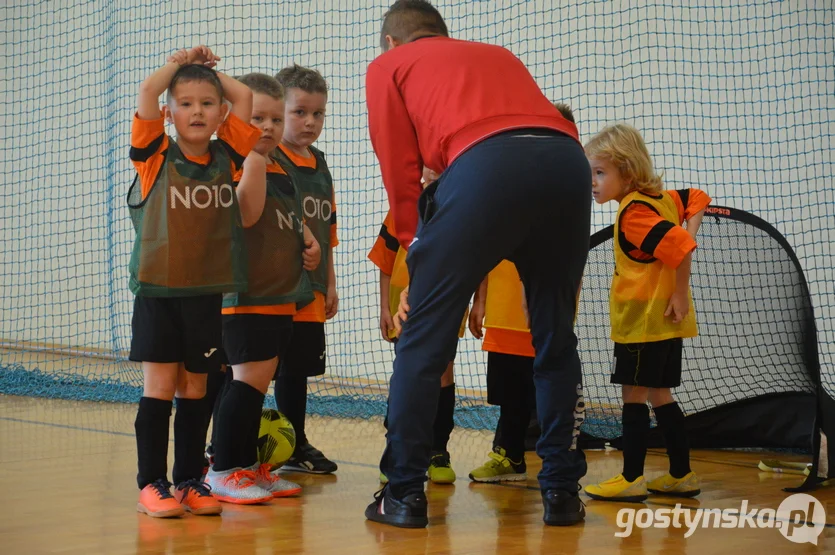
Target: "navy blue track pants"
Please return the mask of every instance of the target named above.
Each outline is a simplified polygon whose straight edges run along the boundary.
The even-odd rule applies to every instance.
[[[579,143],[560,133],[537,129],[507,132],[484,140],[462,154],[420,198],[421,220],[406,261],[410,275],[409,302],[411,309],[398,342],[390,386],[387,444],[380,468],[400,495],[421,491],[429,463],[432,431],[440,389],[440,378],[456,349],[458,330],[470,298],[486,274],[504,258],[515,263],[525,286],[535,350],[534,376],[538,413],[542,434],[536,449],[544,464],[539,476],[541,490],[562,489],[575,492],[586,471],[585,457],[577,445],[583,414],[582,377],[573,325],[578,292],[589,248],[591,199],[591,171],[584,153]]]

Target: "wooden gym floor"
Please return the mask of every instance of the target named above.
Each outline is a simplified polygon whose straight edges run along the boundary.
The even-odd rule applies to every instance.
[[[223,516],[158,520],[136,513],[134,419],[136,406],[0,396],[0,554],[76,553],[232,553],[244,555],[268,553],[395,553],[399,555],[455,553],[740,553],[814,553],[835,551],[835,488],[813,493],[826,507],[827,523],[817,545],[789,543],[776,529],[702,529],[685,539],[686,528],[637,529],[626,539],[615,538],[617,510],[623,507],[650,508],[673,507],[676,500],[652,496],[644,506],[589,501],[585,524],[567,528],[544,527],[535,476],[540,464],[535,454],[528,453],[529,481],[507,485],[471,484],[466,474],[484,461],[492,440],[489,433],[457,429],[449,445],[458,480],[453,486],[429,485],[430,525],[426,530],[403,530],[366,522],[362,514],[378,484],[377,460],[384,443],[382,422],[309,417],[307,433],[315,445],[340,463],[336,476],[287,475],[305,488],[302,496],[256,507],[224,506]],[[693,452],[693,467],[704,479],[701,497],[681,502],[693,512],[710,508],[738,508],[745,498],[751,507],[776,509],[786,495],[780,488],[800,483],[800,477],[760,473],[755,466],[763,454],[709,451]],[[608,478],[620,472],[621,457],[619,452],[587,452],[589,471],[584,484]],[[647,461],[647,475],[653,477],[666,469],[666,455],[652,452]],[[782,455],[783,460],[804,460]]]

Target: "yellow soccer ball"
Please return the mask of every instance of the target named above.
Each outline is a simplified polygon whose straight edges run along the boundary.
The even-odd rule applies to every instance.
[[[296,440],[295,432],[291,423],[284,415],[276,410],[264,408],[262,412],[258,441],[258,459],[261,464],[265,463],[277,467],[287,462],[294,452]]]

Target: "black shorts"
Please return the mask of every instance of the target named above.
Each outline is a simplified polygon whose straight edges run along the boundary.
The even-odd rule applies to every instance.
[[[487,402],[491,405],[500,405],[510,402],[515,404],[519,396],[533,397],[534,393],[533,372],[534,358],[493,352],[487,352]]]
[[[201,374],[219,370],[221,363],[219,353],[221,346],[221,315],[222,295],[211,295],[184,297],[153,297],[139,296],[135,298],[132,320],[132,335],[129,359],[133,361],[164,363],[183,362],[187,371]]]
[[[268,360],[280,356],[281,350],[287,343],[293,328],[292,316],[284,315],[235,314],[222,316],[223,344],[227,364],[231,365]]]
[[[652,388],[674,388],[680,386],[681,379],[682,353],[683,340],[679,338],[645,343],[625,344],[615,343],[614,352],[614,372],[609,382],[616,384],[647,387]]]
[[[291,334],[287,343],[282,350],[277,376],[311,377],[324,374],[326,367],[326,345],[324,323],[312,322],[293,322]]]

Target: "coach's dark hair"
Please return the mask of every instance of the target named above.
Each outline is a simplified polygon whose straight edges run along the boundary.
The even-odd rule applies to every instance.
[[[319,93],[324,94],[327,98],[328,90],[328,86],[326,81],[319,71],[294,64],[292,66],[284,68],[277,73],[275,77],[283,86],[285,90],[293,88],[297,88],[309,93]]]
[[[177,85],[189,82],[205,82],[214,86],[221,100],[224,98],[223,87],[221,82],[215,70],[199,64],[188,64],[180,67],[176,72],[172,78],[168,88],[169,100]]]
[[[282,84],[276,78],[266,74],[260,73],[251,73],[237,78],[238,80],[249,88],[254,93],[263,94],[277,100],[283,100],[285,97],[285,90]]]
[[[387,49],[386,35],[389,35],[400,42],[405,43],[419,36],[435,35],[450,36],[447,27],[440,13],[431,3],[425,0],[397,0],[384,15],[380,39],[380,43],[383,50]]]
[[[570,108],[569,104],[558,102],[553,103],[555,108],[559,111],[564,118],[571,122],[576,124],[572,109]]]

